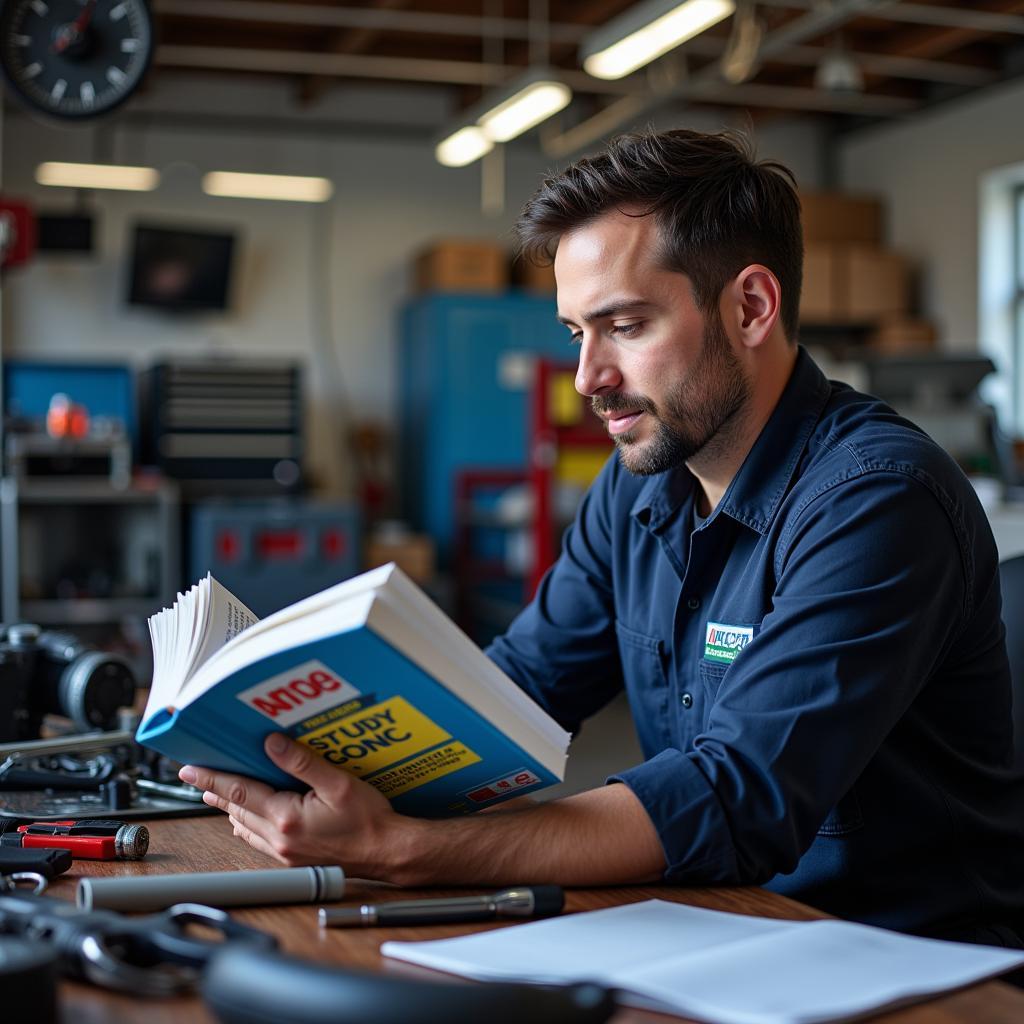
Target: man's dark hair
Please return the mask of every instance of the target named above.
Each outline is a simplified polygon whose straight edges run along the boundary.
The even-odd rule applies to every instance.
[[[782,293],[780,320],[790,342],[797,340],[803,252],[799,202],[792,172],[778,161],[757,161],[750,139],[738,132],[706,133],[683,129],[660,133],[628,134],[614,139],[604,153],[580,160],[546,180],[522,210],[516,225],[519,255],[535,263],[551,263],[560,236],[611,210],[625,209],[656,217],[662,241],[659,262],[668,269],[686,274],[691,280],[697,307],[706,314],[716,310],[721,290],[745,267],[756,262],[769,268],[779,280]]]

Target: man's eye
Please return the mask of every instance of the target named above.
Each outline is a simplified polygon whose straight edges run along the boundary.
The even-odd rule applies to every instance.
[[[612,333],[621,337],[630,338],[634,337],[639,334],[643,324],[641,322],[627,324],[615,325],[612,328]]]
[[[583,337],[582,332],[574,332],[570,334],[569,343],[571,345],[581,345]]]

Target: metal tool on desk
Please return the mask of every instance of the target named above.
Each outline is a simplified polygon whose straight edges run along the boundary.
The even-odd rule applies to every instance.
[[[402,900],[333,909],[319,908],[318,919],[321,927],[392,926],[481,921],[502,917],[519,918],[538,918],[558,915],[564,907],[564,893],[561,887],[553,885],[511,887],[491,894],[477,896],[447,897],[402,901]]]
[[[15,817],[38,822],[110,816],[112,810],[120,817],[148,817],[202,814],[214,812],[202,802],[201,790],[175,782],[174,766],[136,744],[133,730],[121,729],[95,733],[63,735],[55,738],[24,740],[0,744],[0,817]]]
[[[62,974],[137,995],[162,996],[188,991],[196,985],[212,956],[237,942],[267,952],[277,946],[276,938],[233,921],[224,911],[185,903],[160,914],[129,918],[108,910],[79,910],[65,900],[16,892],[0,893],[0,933],[43,942],[59,953]],[[189,925],[200,925],[218,934],[222,941],[208,941],[190,934]]]

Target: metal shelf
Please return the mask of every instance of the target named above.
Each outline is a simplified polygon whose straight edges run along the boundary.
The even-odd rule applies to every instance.
[[[95,626],[149,616],[172,600],[178,581],[178,491],[176,485],[163,479],[146,480],[124,488],[113,486],[107,478],[5,478],[0,481],[0,593],[2,597],[2,618],[7,621],[33,621],[40,625]],[[60,591],[56,585],[60,561],[80,552],[87,569],[74,568],[84,583],[89,571],[96,569],[111,577],[114,587],[75,587],[83,593],[111,591],[135,597],[29,598],[24,594],[54,594]]]
[[[175,500],[176,491],[173,485],[163,482],[151,487],[132,486],[127,488],[115,488],[108,481],[86,479],[78,480],[56,479],[16,480],[9,478],[3,481],[4,500],[16,501],[21,504],[79,503],[84,504],[154,504]]]
[[[44,626],[55,625],[95,625],[114,622],[127,618],[146,617],[160,610],[161,602],[157,597],[146,599],[138,598],[22,600],[20,604],[20,618]]]

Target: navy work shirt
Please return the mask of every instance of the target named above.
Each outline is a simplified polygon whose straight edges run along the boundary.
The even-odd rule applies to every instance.
[[[487,653],[571,732],[625,686],[645,761],[609,780],[629,785],[652,819],[664,848],[667,881],[683,884],[760,884],[846,918],[904,930],[957,937],[1024,918],[1024,782],[1012,773],[1011,701],[994,540],[972,488],[955,463],[928,437],[881,402],[826,379],[803,349],[778,405],[714,512],[694,530],[695,480],[684,466],[647,478],[630,475],[613,455],[584,499],[560,556],[531,604]]]

